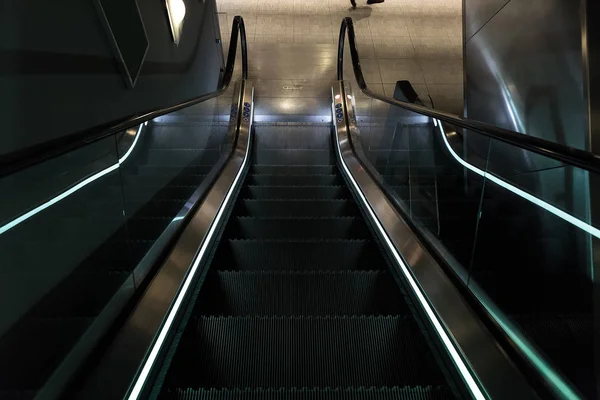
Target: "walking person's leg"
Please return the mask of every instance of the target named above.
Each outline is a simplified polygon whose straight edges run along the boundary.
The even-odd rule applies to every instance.
[[[356,4],[355,0],[350,0],[351,2],[352,8],[356,8]]]

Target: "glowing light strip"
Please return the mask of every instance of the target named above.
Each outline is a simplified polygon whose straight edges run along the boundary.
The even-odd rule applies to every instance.
[[[102,170],[87,178],[65,191],[51,199],[0,227],[0,235],[6,232],[51,206],[57,203],[91,183],[105,175],[115,170],[128,158],[137,142],[143,125],[140,125],[136,134],[136,137],[130,148],[124,156],[116,163]]]
[[[339,141],[336,141],[338,153],[340,157],[342,167],[349,178],[364,205],[393,255],[403,274],[407,280],[433,325],[448,352],[453,360],[475,399],[482,400],[487,399],[484,395],[451,341],[418,285],[394,246],[369,204],[360,188],[344,162],[339,145]]]
[[[453,157],[462,165],[468,169],[506,189],[523,198],[540,207],[541,207],[562,219],[598,238],[600,238],[600,230],[579,219],[525,191],[512,185],[492,174],[484,171],[470,164],[457,155],[451,147],[447,140],[445,132],[440,121],[436,121],[439,128],[446,146]]]
[[[141,133],[142,126],[146,126],[147,122],[145,122],[144,125],[140,125],[136,133],[136,135],[132,144],[128,150],[123,157],[119,159],[119,164],[123,164],[124,162],[130,155],[134,149],[140,136],[140,131]]]
[[[174,320],[185,297],[202,259],[220,222],[221,219],[240,178],[247,162],[250,146],[248,141],[248,146],[241,166],[232,184],[229,189],[225,198],[203,242],[200,250],[195,258],[188,274],[167,317],[144,365],[140,373],[132,390],[127,398],[130,400],[134,400],[138,399],[155,361],[159,353]],[[254,109],[252,104],[252,110]]]
[[[482,303],[502,328],[517,345],[538,367],[541,373],[546,377],[547,381],[551,382],[562,395],[569,399],[579,399],[579,397],[549,365],[531,345],[522,339],[504,320],[505,317],[496,313],[484,300]],[[561,218],[585,230],[598,238],[598,229],[595,228],[579,220],[549,204],[513,186],[491,174],[487,174],[480,169],[468,163],[456,154],[449,144],[441,122],[437,121],[445,144],[452,155],[458,162],[470,170],[537,205],[551,212]],[[576,223],[570,220],[575,220],[580,223]]]

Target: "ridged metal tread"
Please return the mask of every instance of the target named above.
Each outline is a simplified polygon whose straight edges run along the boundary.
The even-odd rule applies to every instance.
[[[170,387],[239,388],[253,387],[274,388],[355,387],[439,385],[445,382],[412,316],[351,316],[317,317],[308,316],[290,317],[273,316],[269,317],[203,317],[190,319],[186,333],[182,337],[166,383]]]
[[[351,387],[349,388],[336,388],[310,389],[306,388],[292,389],[263,389],[259,388],[245,389],[178,389],[166,392],[161,398],[167,400],[282,400],[390,400],[443,400],[453,398],[446,387],[403,387],[381,388]]]
[[[260,185],[264,185],[275,186],[279,185],[292,186],[303,186],[301,185],[312,186],[341,185],[344,181],[336,174],[251,174],[247,179],[246,184],[259,186]]]
[[[304,165],[267,165],[255,164],[251,166],[250,171],[251,174],[288,174],[292,175],[309,174],[333,174],[338,172],[336,165],[329,163],[321,165],[306,164]]]
[[[265,239],[331,239],[346,238],[363,239],[370,238],[370,233],[364,220],[359,217],[321,217],[314,218],[304,217],[293,218],[279,217],[268,218],[246,217],[232,218],[226,232],[228,237],[242,239],[260,238]]]
[[[353,201],[345,199],[330,199],[326,200],[318,199],[241,199],[236,210],[236,216],[275,217],[326,217],[355,216],[359,214],[358,208]]]
[[[200,164],[201,165],[195,163],[185,166],[182,170],[181,166],[148,165],[140,165],[135,168],[140,175],[147,176],[163,176],[174,177],[185,171],[186,174],[199,175],[204,175],[210,172],[214,165],[210,163]],[[125,168],[125,175],[130,175],[129,170],[132,168]]]
[[[316,164],[331,164],[335,159],[333,153],[328,149],[258,149],[253,155],[254,162],[257,164],[276,165],[293,165]]]
[[[330,315],[404,315],[410,312],[392,276],[385,271],[318,271],[279,270],[275,271],[216,271],[209,273],[204,283],[205,288],[201,293],[195,309],[195,315],[229,315],[233,316],[268,315],[288,316],[301,315],[321,316]]]
[[[370,240],[351,240],[347,239],[335,240],[283,240],[279,239],[267,240],[252,239],[240,240],[223,240],[220,245],[212,267],[213,269],[236,270],[368,270],[387,268],[377,246]]]
[[[334,186],[253,186],[249,185],[242,190],[241,194],[242,198],[271,199],[303,199],[346,199],[351,197],[350,193],[347,187],[342,185]]]

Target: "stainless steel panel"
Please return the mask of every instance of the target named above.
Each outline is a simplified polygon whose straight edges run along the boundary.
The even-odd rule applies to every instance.
[[[586,149],[587,117],[586,102],[584,98],[580,19],[578,5],[570,0],[512,0],[472,38],[466,43],[466,97],[468,117],[581,149]]]
[[[380,234],[390,253],[399,255],[401,259],[395,266],[400,276],[404,276],[412,291],[412,296],[420,301],[415,302],[430,319],[430,325],[445,344],[449,356],[455,362],[475,398],[507,398],[516,396],[521,399],[538,398],[524,378],[502,351],[493,337],[486,329],[444,272],[406,223],[397,213],[391,204],[357,158],[352,147],[360,146],[360,141],[350,143],[350,137],[355,129],[355,113],[352,106],[352,98],[347,98],[346,93],[350,94],[349,84],[344,91],[341,83],[333,89],[334,104],[341,99],[345,99],[343,110],[348,110],[348,127],[345,123],[347,114],[338,112],[334,125],[342,172],[359,186],[359,196],[364,196],[362,207],[372,210],[372,214],[368,212],[375,227],[381,227]]]
[[[580,2],[569,0],[512,0],[507,4],[465,44],[466,91],[465,96],[467,117],[580,149],[589,149],[588,117],[582,49]],[[584,194],[590,192],[580,169],[562,168],[561,163],[494,141],[488,149],[489,141],[477,135],[466,133],[470,149],[479,154],[488,154],[488,170],[512,182],[548,202],[557,204],[570,213],[587,219],[589,212],[588,198]],[[575,255],[574,264],[586,267],[585,256]],[[465,152],[462,157],[470,156]]]
[[[465,36],[467,41],[492,18],[499,11],[511,0],[464,0]]]
[[[150,284],[94,371],[90,374],[75,397],[85,399],[129,398],[138,398],[131,393],[145,386],[147,376],[154,365],[154,361],[166,336],[186,293],[183,289],[191,287],[191,283],[202,271],[202,267],[208,252],[201,252],[209,246],[215,228],[215,218],[223,213],[225,202],[235,200],[231,197],[232,185],[242,183],[239,179],[241,170],[246,166],[249,157],[251,120],[252,109],[248,117],[241,115],[237,143],[229,161],[207,196],[191,219],[174,246],[162,267]],[[250,82],[245,82],[241,104],[248,102],[253,109],[253,89]]]

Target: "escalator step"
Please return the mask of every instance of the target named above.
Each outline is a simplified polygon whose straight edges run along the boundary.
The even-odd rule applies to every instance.
[[[247,186],[242,192],[242,198],[273,199],[332,199],[349,198],[350,194],[346,186],[338,186]]]
[[[310,164],[317,165],[330,164],[334,161],[334,157],[331,151],[327,149],[256,149],[254,156],[254,161],[256,164],[275,165],[301,165]]]
[[[383,271],[217,271],[209,274],[200,294],[195,311],[195,315],[231,315],[235,316],[258,315],[276,315],[281,316],[304,315],[404,315],[410,313],[393,277]]]
[[[159,165],[140,165],[137,169],[139,175],[146,176],[159,176],[176,177],[183,173],[187,174],[206,175],[212,168],[215,164],[208,163],[204,164],[191,164],[183,167],[179,166]],[[127,170],[124,174],[128,174]]]
[[[327,163],[327,165],[253,165],[251,168],[251,173],[256,174],[283,174],[290,175],[311,174],[316,175],[325,174],[325,175],[338,173],[337,168],[335,165]]]
[[[239,207],[236,211],[238,216],[273,217],[280,216],[303,217],[322,217],[329,216],[333,217],[342,216],[354,216],[359,214],[358,210],[353,201],[341,199],[331,200],[324,200],[302,199],[296,200],[292,199],[288,200],[271,200],[245,199],[240,201]]]
[[[360,239],[370,237],[370,233],[363,219],[355,217],[307,218],[266,218],[244,217],[237,217],[231,221],[227,230],[229,238],[248,239],[254,238],[271,239],[298,239],[302,238],[313,239],[324,239],[351,238]]]
[[[147,150],[146,159],[147,164],[157,166],[168,165],[186,167],[199,161],[203,164],[208,164],[213,165],[217,163],[221,154],[219,149],[157,149],[151,148]]]
[[[288,399],[293,400],[393,400],[441,400],[453,397],[446,387],[408,387],[372,388],[347,388],[339,389],[333,388],[317,389],[309,389],[305,388],[288,390],[276,389],[177,389],[164,394],[161,398],[169,400],[280,400]]]
[[[216,269],[263,270],[356,270],[386,268],[385,262],[375,244],[368,240],[309,240],[299,241],[277,240],[223,240],[219,248],[212,267]]]
[[[183,335],[166,381],[167,387],[226,388],[293,388],[426,386],[443,384],[444,380],[412,316],[297,317],[203,317],[190,319],[187,332]]]
[[[302,186],[300,185],[313,186],[338,185],[343,183],[338,174],[319,175],[305,174],[298,175],[280,174],[254,174],[248,177],[247,184],[250,185],[266,185],[275,186],[279,185],[294,186]]]
[[[288,149],[292,148],[301,149],[329,149],[331,146],[331,134],[329,126],[316,127],[314,126],[299,126],[279,125],[265,126],[261,124],[259,128],[260,134],[256,135],[256,148],[267,149]]]

